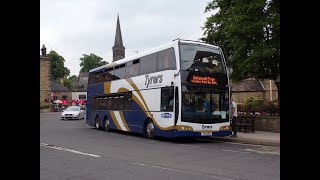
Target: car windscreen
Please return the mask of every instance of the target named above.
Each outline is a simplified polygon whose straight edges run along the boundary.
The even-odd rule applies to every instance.
[[[79,111],[80,108],[78,107],[69,107],[64,111]]]

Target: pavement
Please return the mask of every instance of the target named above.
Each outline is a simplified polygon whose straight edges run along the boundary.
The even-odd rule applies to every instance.
[[[243,132],[237,132],[237,137],[231,138],[233,137],[212,137],[210,138],[219,141],[224,141],[240,143],[249,144],[263,145],[270,146],[276,146],[280,147],[280,133],[267,132],[261,131],[255,131],[254,133],[250,132],[245,133]]]

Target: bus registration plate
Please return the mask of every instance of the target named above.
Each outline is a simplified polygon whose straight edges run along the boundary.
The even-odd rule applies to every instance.
[[[212,132],[201,132],[201,136],[212,136]]]

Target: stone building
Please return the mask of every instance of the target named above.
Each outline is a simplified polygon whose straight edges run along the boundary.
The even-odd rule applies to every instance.
[[[46,48],[44,44],[43,45],[41,49],[40,62],[40,105],[49,104],[50,104],[51,92],[51,62],[47,56],[46,52]]]
[[[118,60],[121,59],[125,58],[125,46],[124,48],[122,38],[121,31],[119,18],[119,14],[117,17],[117,24],[116,29],[115,40],[114,45],[112,49],[113,49],[113,62]]]
[[[245,103],[245,99],[251,97],[255,97],[255,99],[261,100],[265,100],[265,102],[271,102],[269,101],[275,102],[279,99],[278,98],[277,88],[273,80],[260,80],[252,78],[251,78],[240,81],[239,83],[230,82],[231,86],[231,90],[232,96],[237,103]]]
[[[68,100],[66,101],[71,102],[72,98],[72,92],[66,87],[61,84],[59,84],[53,81],[51,81],[51,88],[52,98],[53,102],[55,100]]]

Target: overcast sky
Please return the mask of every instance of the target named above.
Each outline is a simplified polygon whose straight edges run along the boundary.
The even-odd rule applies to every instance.
[[[112,47],[114,43],[116,27],[117,13],[119,16],[123,43],[126,49],[125,56],[127,57],[136,53],[135,51],[141,52],[161,45],[169,42],[177,38],[184,39],[197,40],[202,37],[203,32],[202,28],[206,19],[214,12],[204,13],[205,7],[210,0],[40,0],[40,43],[39,54],[43,43],[47,48],[47,54],[53,49],[66,60],[65,65],[70,71],[70,75],[78,75],[80,68],[80,59],[83,55],[92,53],[103,58],[103,61],[112,62]]]

